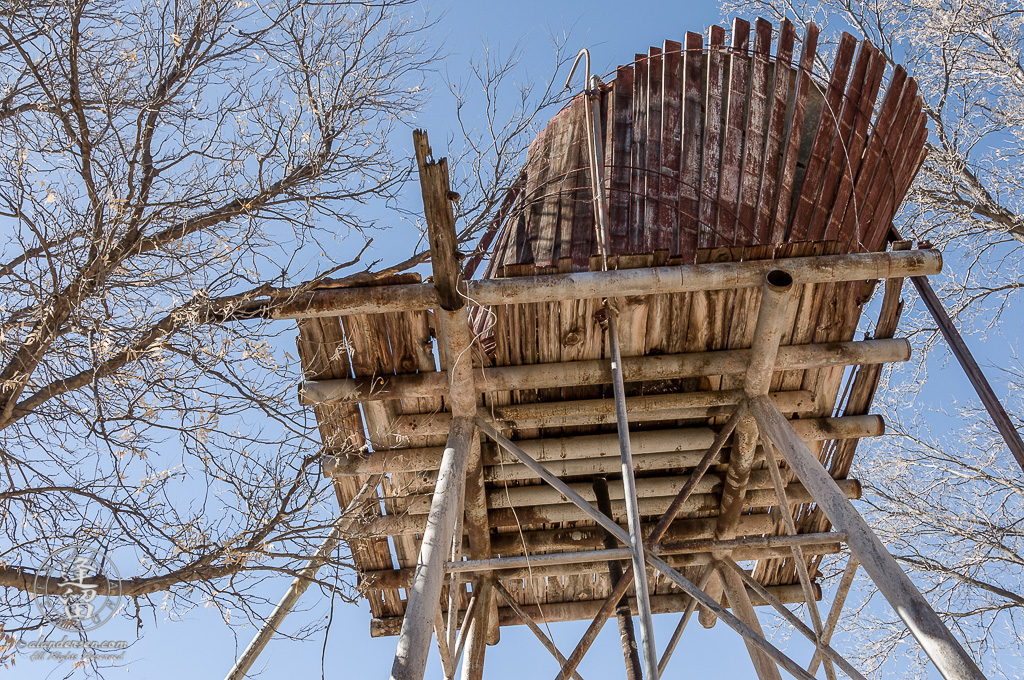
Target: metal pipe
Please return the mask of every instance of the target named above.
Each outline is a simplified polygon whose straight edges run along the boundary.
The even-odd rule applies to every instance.
[[[315,380],[301,383],[299,389],[300,404],[309,405],[328,403],[353,403],[379,400],[433,397],[448,394],[450,377],[444,371],[371,378]],[[480,392],[495,392],[610,384],[614,378],[606,361],[596,359],[569,362],[496,367],[479,369],[474,388]],[[780,347],[775,369],[780,371],[864,364],[877,364],[909,360],[911,349],[907,339],[880,339],[790,346]],[[746,372],[752,354],[748,348],[682,354],[624,358],[621,363],[623,381],[628,382],[672,379],[713,375],[740,375]]]
[[[926,307],[935,321],[951,349],[976,391],[1018,465],[1024,470],[1024,443],[987,379],[952,321],[925,276],[913,276],[911,279]]]
[[[292,582],[285,594],[226,676],[226,680],[241,680],[247,674],[251,667],[314,578],[319,569],[324,564],[342,536],[350,528],[358,514],[357,512],[375,491],[378,483],[377,477],[366,481],[344,510],[315,554]]]
[[[946,680],[982,680],[984,676],[976,664],[944,625],[932,608],[875,535],[865,521],[839,490],[834,479],[826,472],[817,458],[797,435],[767,397],[759,397],[750,401],[750,407],[763,433],[779,450],[791,468],[805,485],[832,524],[849,535],[848,544],[875,583]]]
[[[845,604],[846,598],[853,583],[859,564],[855,555],[851,554],[833,599],[833,603],[823,628],[821,639],[822,644],[829,644],[840,615]],[[821,651],[816,649],[808,668],[808,673],[815,674],[821,659]]]
[[[631,556],[628,548],[605,548],[598,550],[552,553],[524,556],[492,558],[485,560],[467,560],[445,563],[446,572],[461,574],[487,571],[588,563],[627,559]],[[756,548],[790,548],[795,545],[802,546],[815,546],[842,543],[845,539],[845,534],[840,532],[825,532],[790,536],[755,536],[738,538],[726,541],[710,540],[685,541],[656,547],[654,551],[661,556],[737,550]]]
[[[534,302],[551,302],[566,299],[589,299],[760,287],[768,270],[783,269],[790,273],[797,284],[900,278],[938,274],[943,266],[939,250],[923,250],[823,256],[657,267],[638,269],[463,281],[457,287],[466,297],[466,306],[485,306]],[[296,296],[272,307],[269,312],[271,319],[281,320],[434,309],[439,306],[436,287],[431,283],[374,287],[326,289]]]
[[[419,554],[391,674],[391,680],[422,680],[426,665],[432,629],[439,602],[444,574],[443,565],[451,548],[455,523],[455,515],[462,510],[458,503],[465,480],[469,454],[469,443],[475,432],[472,420],[460,418],[454,421],[443,458],[440,472]]]
[[[615,609],[623,655],[627,680],[638,680],[643,677],[628,600],[625,594],[619,601]],[[611,504],[607,480],[602,476],[594,479],[593,486],[598,509],[607,515],[611,515]],[[622,578],[623,570],[617,558],[610,558],[607,564],[610,583],[616,583]],[[614,550],[616,543],[615,538],[606,532],[604,541],[606,550]],[[631,553],[625,557],[631,557]]]

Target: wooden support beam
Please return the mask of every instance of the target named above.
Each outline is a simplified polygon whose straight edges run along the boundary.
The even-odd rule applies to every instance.
[[[773,269],[785,270],[799,284],[869,280],[938,274],[942,267],[941,254],[936,250],[837,255],[659,267],[651,268],[464,281],[459,285],[465,304],[484,306],[556,301],[566,299],[591,299],[760,287],[766,274]],[[441,304],[435,283],[378,287],[326,289],[295,297],[271,310],[271,318],[279,320],[434,309]]]
[[[451,204],[451,191],[446,157],[434,162],[426,130],[413,130],[413,139],[419,172],[422,195],[431,253],[431,263],[434,274],[434,284],[440,306],[443,310],[453,311],[464,307],[464,300],[458,290],[461,271],[458,260],[458,246],[454,215]]]
[[[490,528],[516,528],[522,526],[586,520],[585,514],[576,508],[575,504],[567,502],[562,504],[510,509],[494,509],[487,514]],[[357,536],[400,535],[421,534],[427,524],[427,515],[402,514],[371,518],[353,533]],[[718,512],[720,495],[715,493],[693,495],[681,506],[681,512],[714,514]],[[768,508],[778,504],[777,497],[772,489],[756,489],[747,494],[743,506],[744,513],[753,508]],[[664,514],[675,499],[671,496],[639,499],[640,514],[650,516]],[[799,482],[787,486],[787,494],[792,505],[810,502],[814,500]],[[849,479],[836,481],[846,498],[860,498],[861,488],[858,480]],[[616,521],[625,520],[625,505],[620,501],[612,501],[612,511]]]
[[[472,420],[458,419],[454,423],[444,455],[430,513],[424,530],[423,538],[391,674],[391,680],[422,680],[426,665],[432,631],[438,609],[444,572],[443,566],[451,547],[457,513],[461,511],[457,501],[461,497],[469,454],[470,439],[476,436]]]
[[[532,605],[527,609],[537,612],[536,618],[551,623],[570,621],[592,620],[601,606],[601,601],[592,600]],[[655,614],[674,613],[684,611],[690,599],[686,594],[668,594],[651,596],[652,612]],[[403,616],[372,618],[370,624],[370,637],[379,637],[394,636],[400,632]],[[779,601],[790,604],[803,603],[802,591],[798,585],[768,587],[768,591]],[[498,607],[500,626],[524,625],[517,613],[508,607]],[[755,607],[768,605],[755,593],[747,591],[752,603]],[[635,604],[631,602],[631,614],[636,615]]]
[[[517,441],[520,447],[559,476],[602,474],[594,465],[600,465],[600,460],[617,455],[617,437],[614,433]],[[639,431],[632,435],[633,450],[637,460],[637,469],[650,469],[663,462],[665,467],[687,468],[697,464],[714,441],[717,432],[711,427],[702,426],[672,429]],[[406,449],[384,449],[364,455],[331,456],[324,462],[324,475],[337,477],[374,475],[399,472],[408,473],[438,470],[444,447]],[[809,442],[838,439],[875,437],[885,434],[885,423],[880,415],[832,417],[791,420],[800,437]],[[529,478],[515,458],[492,445],[486,445],[483,450],[484,480],[497,481]],[[643,456],[664,456],[647,462],[643,462]],[[429,483],[433,479],[426,475],[422,480]],[[591,461],[576,466],[575,461]],[[717,454],[713,463],[719,460]]]
[[[718,569],[726,596],[731,607],[737,618],[745,624],[759,636],[764,637],[763,631],[743,583],[735,573],[727,569]],[[744,639],[746,645],[759,680],[781,680],[781,676],[774,661],[749,639]]]
[[[429,373],[409,374],[369,379],[335,379],[302,382],[299,391],[300,404],[308,405],[327,403],[335,404],[405,398],[422,398],[449,394],[451,378],[444,371]],[[613,378],[607,361],[601,360],[585,360],[571,362],[485,368],[478,371],[477,391],[499,392],[532,389],[610,384]],[[780,347],[775,367],[776,371],[909,361],[911,350],[906,339],[883,339]],[[749,348],[643,357],[625,357],[621,363],[625,382],[672,379],[713,375],[739,375],[745,373],[751,357]]]
[[[629,559],[628,549],[616,548],[612,550],[581,551],[576,553],[560,553],[494,558],[490,560],[459,562],[470,568],[478,565],[482,568],[469,571],[456,571],[461,580],[478,571],[495,570],[497,577],[505,580],[583,575],[594,575],[595,563],[615,559]],[[363,571],[359,575],[361,589],[406,588],[411,584],[414,568]],[[683,552],[667,548],[656,552],[676,569],[711,564],[716,560],[712,551]],[[729,549],[733,559],[741,561],[762,559],[785,558],[792,554],[789,546],[747,547],[740,545]],[[810,556],[836,554],[841,551],[841,543],[834,539],[830,542],[815,543],[806,548],[805,554]],[[491,565],[483,570],[483,565]]]
[[[837,488],[836,483],[767,397],[760,397],[750,401],[750,407],[762,432],[780,451],[797,476],[811,491],[815,501],[835,527],[849,534],[849,545],[875,583],[946,680],[982,680],[984,676],[976,664],[954,637],[857,511]]]
[[[783,270],[775,269],[767,273],[761,291],[761,299],[744,384],[744,391],[748,396],[767,394],[776,366],[780,343],[793,288],[793,278]],[[758,431],[752,416],[746,415],[739,423],[734,434],[734,442],[724,485],[715,536],[720,539],[733,539],[749,485],[751,470],[757,449]],[[721,595],[723,585],[721,578],[713,575],[705,589],[709,597],[717,601]],[[699,615],[700,624],[707,628],[714,626],[715,618],[709,610],[703,608]]]

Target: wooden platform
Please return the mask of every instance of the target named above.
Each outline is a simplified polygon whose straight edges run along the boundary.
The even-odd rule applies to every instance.
[[[429,311],[307,319],[300,322],[299,350],[309,379],[349,377],[375,379],[380,398],[362,403],[314,406],[326,450],[334,456],[324,467],[336,478],[340,504],[344,507],[368,477],[379,475],[383,511],[351,543],[363,593],[371,605],[373,635],[397,634],[434,482],[450,420],[442,397],[390,400],[385,377],[447,370],[434,351],[435,324]],[[742,374],[701,374],[703,363],[676,379],[629,381],[637,474],[645,522],[655,522],[707,447],[742,382]],[[617,446],[614,431],[607,380],[595,375],[594,384],[554,386],[541,374],[533,380],[544,387],[486,392],[479,406],[498,423],[516,419],[523,424],[503,431],[583,492],[596,472],[608,474],[613,498],[621,498]],[[751,346],[760,292],[748,289],[626,298],[621,312],[624,356],[721,355]],[[867,413],[878,377],[878,366],[859,366],[844,378],[846,358],[837,348],[827,366],[776,371],[770,388],[784,412],[802,421],[797,427],[837,479],[847,479],[858,437],[882,433],[880,418],[853,419]],[[512,459],[484,443],[484,461],[492,550],[496,557],[603,548],[603,532]],[[579,362],[607,357],[606,340],[596,316],[599,300],[492,306],[494,357],[476,349],[471,358],[477,368]],[[589,619],[610,588],[604,564],[511,573],[501,582],[539,620]],[[850,341],[873,282],[807,285],[795,292],[782,344],[796,346]],[[665,541],[670,543],[714,537],[722,483],[728,471],[728,446],[719,465],[715,465]],[[747,507],[736,535],[754,537],[780,533],[781,526],[768,512],[777,503],[762,461],[755,464]],[[754,560],[754,576],[784,601],[803,600],[790,559],[777,549],[752,549],[741,553]],[[703,251],[701,260],[727,261],[819,254],[838,247],[821,243]],[[873,338],[892,337],[899,314],[899,280],[889,280]],[[686,600],[667,582],[651,580],[652,605],[656,611],[678,611]],[[827,532],[829,524],[812,506],[802,503],[792,509],[801,532]],[[685,576],[709,557],[705,549],[672,557]],[[838,541],[807,552],[821,554],[838,550]],[[654,255],[634,258],[630,265],[653,265]],[[623,524],[622,503],[612,503],[616,520]],[[855,480],[844,485],[852,497],[860,493]],[[503,624],[519,623],[510,612],[499,615]],[[796,484],[790,496],[807,500]],[[535,268],[521,265],[520,275],[534,274]]]

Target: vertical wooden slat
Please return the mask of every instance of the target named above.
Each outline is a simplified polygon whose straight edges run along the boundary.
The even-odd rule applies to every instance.
[[[701,152],[703,133],[703,108],[701,88],[701,77],[703,57],[703,37],[699,34],[688,32],[685,37],[685,47],[683,69],[683,133],[680,171],[679,206],[680,215],[678,252],[683,265],[695,262],[699,229],[699,194],[701,167]]]
[[[754,232],[757,219],[757,206],[764,149],[764,143],[768,114],[769,63],[773,29],[771,23],[763,19],[757,19],[755,31],[756,35],[748,98],[749,108],[744,145],[744,153],[737,222],[734,231],[742,242],[753,242]]]
[[[791,22],[784,20],[780,32],[774,70],[772,104],[765,144],[765,149],[760,184],[754,242],[759,243],[770,242],[772,226],[771,219],[776,193],[785,120],[789,96],[790,72],[793,48],[795,41],[795,31]]]
[[[838,133],[838,119],[844,91],[855,52],[857,41],[851,34],[843,33],[836,52],[836,56],[816,130],[806,171],[790,224],[788,240],[796,241],[808,238],[809,228],[817,198],[823,182],[825,165],[833,138]]]
[[[663,60],[662,49],[650,46],[647,63],[646,104],[646,142],[644,188],[645,214],[643,224],[642,253],[649,253],[653,251],[657,240],[657,234],[662,230],[660,205],[661,185],[661,132]]]
[[[718,200],[717,231],[717,242],[726,245],[736,244],[736,223],[739,212],[739,192],[742,175],[743,139],[747,106],[748,76],[750,70],[749,47],[750,24],[746,20],[736,18],[733,23],[732,46],[728,60],[729,81],[725,109],[725,119]]]
[[[827,155],[821,184],[818,190],[808,228],[808,239],[813,240],[820,240],[824,238],[828,221],[829,212],[841,174],[845,169],[847,161],[846,153],[860,96],[866,86],[874,61],[876,50],[867,40],[861,44],[839,116],[837,120],[837,128],[831,139],[831,144]]]
[[[516,263],[534,262],[534,243],[537,226],[544,208],[549,173],[550,151],[550,140],[555,132],[550,128],[545,128],[531,144],[527,156],[527,164],[528,172],[525,199],[525,224],[516,233]]]
[[[793,184],[803,131],[808,92],[810,87],[819,31],[817,26],[812,22],[808,27],[803,43],[797,77],[794,99],[786,125],[785,139],[781,164],[781,176],[778,188],[772,222],[771,243],[781,243],[786,236],[790,213]]]
[[[906,73],[902,67],[897,66],[891,79],[877,119],[873,125],[850,199],[845,206],[836,206],[833,213],[841,222],[839,233],[840,242],[853,245],[861,240],[861,229],[869,230],[870,220],[875,210],[865,202],[878,184],[877,178],[889,175],[891,181],[895,178],[887,168],[890,145],[902,136],[916,92],[908,93]]]
[[[876,49],[866,88],[859,98],[855,117],[846,151],[847,162],[841,174],[835,197],[830,208],[828,226],[825,233],[826,240],[838,239],[842,220],[842,215],[849,200],[860,165],[862,161],[868,133],[868,127],[872,118],[874,107],[883,77],[886,64],[884,57]]]
[[[647,114],[646,103],[647,81],[648,74],[647,55],[637,54],[634,67],[632,136],[631,153],[631,177],[630,218],[628,234],[629,240],[629,252],[638,252],[642,244],[643,224],[645,217],[646,203],[645,199]]]
[[[611,243],[611,251],[615,253],[624,252],[628,241],[628,232],[630,221],[630,194],[632,130],[633,111],[632,107],[634,70],[633,66],[622,66],[618,68],[613,93],[613,148],[610,199],[609,204],[609,227]],[[574,265],[586,268],[587,262],[579,262],[574,256]]]
[[[655,249],[666,249],[673,253],[678,250],[679,200],[679,168],[681,153],[682,69],[682,45],[678,42],[665,40],[663,50],[661,145],[659,212],[659,229],[655,243]]]
[[[718,242],[715,233],[717,226],[717,201],[720,172],[721,144],[723,59],[722,55],[726,31],[720,26],[711,26],[704,95],[704,126],[703,155],[701,170],[699,213],[700,230],[698,240],[698,247],[708,247]]]

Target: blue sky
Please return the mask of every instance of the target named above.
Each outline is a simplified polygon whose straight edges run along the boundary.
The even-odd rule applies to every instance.
[[[619,63],[632,61],[632,55],[668,39],[680,40],[686,30],[701,31],[720,20],[716,4],[705,2],[557,2],[533,0],[510,3],[459,1],[434,4],[433,12],[446,12],[437,29],[438,40],[444,37],[449,55],[446,70],[455,78],[471,56],[479,54],[484,44],[506,53],[518,45],[524,56],[520,69],[522,79],[549,73],[552,55],[549,34],[572,30],[571,50],[590,47],[596,73],[605,73]],[[335,605],[332,612],[316,587],[309,589],[283,630],[290,635],[309,624],[333,615],[333,623],[325,646],[322,634],[303,641],[275,638],[258,662],[266,677],[320,677],[321,653],[327,678],[387,677],[397,638],[372,639],[369,635],[370,614],[366,605]],[[144,615],[140,639],[126,652],[124,668],[106,671],[106,677],[152,678],[223,677],[255,630],[250,626],[230,630],[215,611],[201,609],[156,619]],[[668,677],[687,675],[718,678],[752,676],[752,668],[742,640],[721,624],[709,631],[693,624],[677,651]],[[504,628],[500,645],[488,649],[487,679],[553,677],[558,666],[525,627]],[[615,623],[610,621],[580,668],[583,678],[623,677],[623,665]],[[414,124],[430,131],[435,156],[445,155],[443,144],[451,119],[450,100],[436,90],[430,103]],[[375,235],[374,253],[387,261],[407,252],[413,230],[408,226]],[[64,678],[69,665],[21,658],[11,678]],[[970,386],[953,370],[939,370],[929,375],[937,394],[962,394]],[[550,626],[557,644],[567,655],[585,628],[586,622]],[[136,623],[120,617],[101,628],[102,638],[136,640]],[[655,616],[659,648],[663,648],[679,615]],[[777,642],[800,662],[810,658],[810,647],[795,640]],[[265,582],[259,593],[275,601],[288,586],[289,578]],[[427,677],[441,677],[436,653],[433,649]],[[993,339],[993,352],[1006,353],[1005,340]],[[418,202],[404,206],[417,211]],[[981,364],[989,363],[982,351]]]

